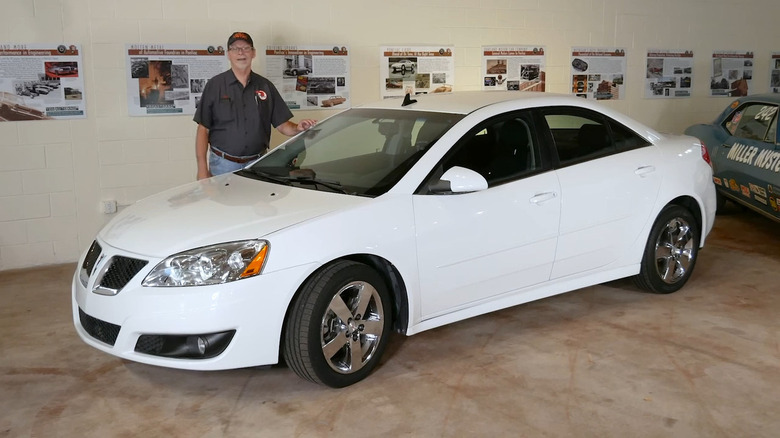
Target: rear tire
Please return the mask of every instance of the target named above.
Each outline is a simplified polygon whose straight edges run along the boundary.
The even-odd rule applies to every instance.
[[[352,261],[342,260],[325,267],[306,282],[292,304],[288,317],[283,342],[283,357],[290,368],[298,375],[306,380],[336,388],[352,385],[368,376],[379,361],[387,345],[391,330],[392,309],[387,287],[382,278],[375,270],[366,265]]]
[[[679,290],[689,279],[695,266],[701,237],[699,227],[693,215],[686,208],[676,205],[671,205],[664,208],[657,218],[650,232],[641,264],[640,273],[631,278],[639,288],[652,293],[667,294]]]

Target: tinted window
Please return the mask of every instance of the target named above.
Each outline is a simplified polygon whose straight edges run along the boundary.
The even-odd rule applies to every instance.
[[[650,144],[649,142],[628,128],[610,119],[609,124],[610,130],[616,147],[619,151],[628,150],[646,146]]]
[[[615,150],[603,117],[596,113],[570,108],[568,109],[548,110],[544,116],[555,144],[559,159],[562,164],[566,164],[608,154]]]
[[[461,139],[442,163],[442,173],[455,165],[473,170],[484,176],[490,186],[517,179],[534,171],[541,167],[538,144],[535,138],[532,120],[528,113],[516,113],[510,116],[495,118],[477,127]]]
[[[729,117],[724,124],[725,128],[734,136],[747,139],[775,143],[776,139],[776,132],[777,106],[760,103],[758,104],[748,104],[740,108]]]
[[[649,142],[627,127],[596,112],[578,108],[553,108],[543,110],[545,120],[549,128],[561,164],[566,165],[611,154],[615,152],[628,150],[649,145]]]

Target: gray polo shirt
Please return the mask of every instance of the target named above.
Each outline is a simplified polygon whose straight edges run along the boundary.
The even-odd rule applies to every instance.
[[[265,153],[270,144],[271,126],[276,127],[290,119],[293,115],[276,88],[269,80],[251,71],[246,87],[241,85],[231,69],[215,76],[207,82],[196,110],[193,120],[209,129],[209,142],[211,146],[231,155],[241,157]]]

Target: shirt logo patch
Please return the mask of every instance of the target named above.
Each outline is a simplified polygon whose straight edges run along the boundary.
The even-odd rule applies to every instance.
[[[265,91],[261,90],[256,90],[256,97],[263,101],[267,99],[267,94]]]

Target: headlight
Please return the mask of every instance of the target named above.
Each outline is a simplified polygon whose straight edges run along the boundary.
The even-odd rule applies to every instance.
[[[144,280],[142,285],[153,287],[180,286],[192,286],[220,284],[258,275],[263,270],[269,246],[267,241],[261,240],[248,240],[226,243],[194,249],[170,256],[154,267]]]

